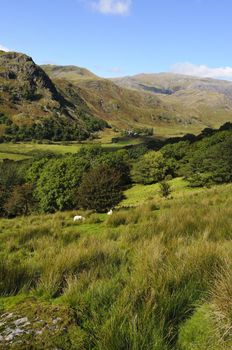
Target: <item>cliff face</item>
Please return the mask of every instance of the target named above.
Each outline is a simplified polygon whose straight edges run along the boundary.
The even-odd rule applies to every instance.
[[[0,51],[0,136],[6,134],[9,129],[5,125],[15,125],[17,128],[35,125],[50,124],[58,124],[62,127],[73,125],[77,130],[79,127],[79,133],[87,136],[91,131],[91,122],[95,123],[95,128],[98,128],[98,121],[91,114],[85,102],[81,98],[77,99],[78,103],[73,103],[65,96],[60,92],[52,81],[40,66],[36,65],[33,59],[24,54],[12,52],[7,52]],[[99,128],[101,128],[101,123],[99,121]]]
[[[14,52],[8,52],[0,55],[0,85],[3,89],[4,84],[9,93],[12,92],[21,100],[28,97],[28,99],[34,100],[38,100],[44,97],[50,98],[59,102],[63,102],[63,98],[57,91],[54,85],[50,79],[44,71],[38,66],[34,62],[31,58],[23,54],[19,54]]]

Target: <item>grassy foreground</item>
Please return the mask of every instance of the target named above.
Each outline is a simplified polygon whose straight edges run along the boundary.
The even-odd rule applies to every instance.
[[[181,179],[176,179],[172,185],[175,189],[172,200],[152,199],[152,194],[147,192],[155,190],[148,185],[146,189],[137,187],[128,190],[126,204],[136,204],[140,193],[141,205],[135,208],[117,210],[111,217],[88,212],[82,213],[86,218],[86,222],[73,224],[74,212],[59,213],[52,215],[40,215],[10,220],[0,219],[0,349],[50,349],[147,350],[229,350],[232,345],[232,273],[232,208],[231,203],[232,185],[220,186],[199,192],[191,192],[186,189]],[[7,337],[7,329],[12,329],[18,324],[19,334],[14,336],[10,341]]]

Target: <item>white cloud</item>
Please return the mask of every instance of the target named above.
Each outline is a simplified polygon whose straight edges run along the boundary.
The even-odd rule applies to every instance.
[[[129,13],[132,4],[132,0],[94,0],[96,1],[91,1],[91,6],[94,10],[103,14],[125,15]]]
[[[109,69],[109,72],[117,74],[115,73],[122,73],[122,69],[119,67],[113,67]]]
[[[10,50],[4,46],[0,44],[0,50],[7,52],[11,51]]]
[[[179,63],[174,65],[171,69],[171,71],[175,73],[194,76],[203,77],[213,78],[224,79],[232,79],[232,67],[228,66],[224,67],[218,67],[212,68],[205,65],[196,65],[189,63]]]

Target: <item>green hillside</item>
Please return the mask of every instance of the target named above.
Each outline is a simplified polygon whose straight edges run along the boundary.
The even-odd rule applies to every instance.
[[[134,209],[117,211],[110,217],[89,212],[79,212],[87,218],[84,223],[73,223],[73,217],[77,212],[58,213],[53,215],[39,215],[11,220],[1,219],[0,224],[1,265],[0,269],[1,279],[0,289],[1,331],[0,346],[5,349],[48,348],[58,347],[62,349],[137,349],[174,350],[228,350],[231,345],[231,261],[231,220],[232,216],[230,202],[232,192],[231,185],[212,188],[199,193],[194,191],[186,192],[179,189],[172,200],[161,200],[151,199]],[[14,334],[16,328],[19,335]]]
[[[50,75],[54,78],[60,79],[64,78],[74,82],[81,79],[88,78],[97,78],[97,76],[88,70],[84,68],[75,66],[67,66],[47,65],[41,65],[42,69],[49,75]]]
[[[75,104],[75,100],[76,94],[82,98],[85,102],[92,114],[104,120],[112,126],[120,130],[129,130],[139,128],[154,128],[156,134],[164,134],[164,129],[166,135],[180,134],[183,124],[178,126],[174,117],[172,117],[172,109],[167,106],[158,98],[149,94],[143,93],[121,88],[108,80],[97,77],[89,77],[89,75],[71,75],[67,67],[63,67],[63,72],[59,66],[59,77],[57,74],[56,66],[42,66],[64,95],[68,98]],[[165,119],[165,116],[170,119],[168,125]],[[199,132],[203,127],[199,127],[194,130]]]
[[[2,51],[0,57],[0,85],[1,93],[0,116],[0,141],[38,140],[47,139],[55,141],[66,140],[82,140],[87,138],[95,132],[104,129],[107,125],[124,132],[150,129],[158,136],[176,136],[188,133],[198,133],[206,127],[218,127],[224,123],[232,120],[232,101],[231,96],[232,86],[230,82],[208,79],[201,79],[172,74],[142,75],[111,80],[98,77],[86,69],[73,66],[65,66],[45,65],[41,67],[37,66],[30,57],[19,53],[7,53]]]

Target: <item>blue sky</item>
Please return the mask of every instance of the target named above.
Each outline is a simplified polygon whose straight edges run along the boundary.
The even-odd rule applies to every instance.
[[[220,77],[232,79],[232,47],[231,43],[232,29],[232,0],[82,0],[0,0],[1,19],[0,24],[0,46],[31,55],[37,63],[49,63],[65,65],[70,64],[86,67],[102,77],[129,75],[145,72],[153,72],[172,71],[203,76]]]

